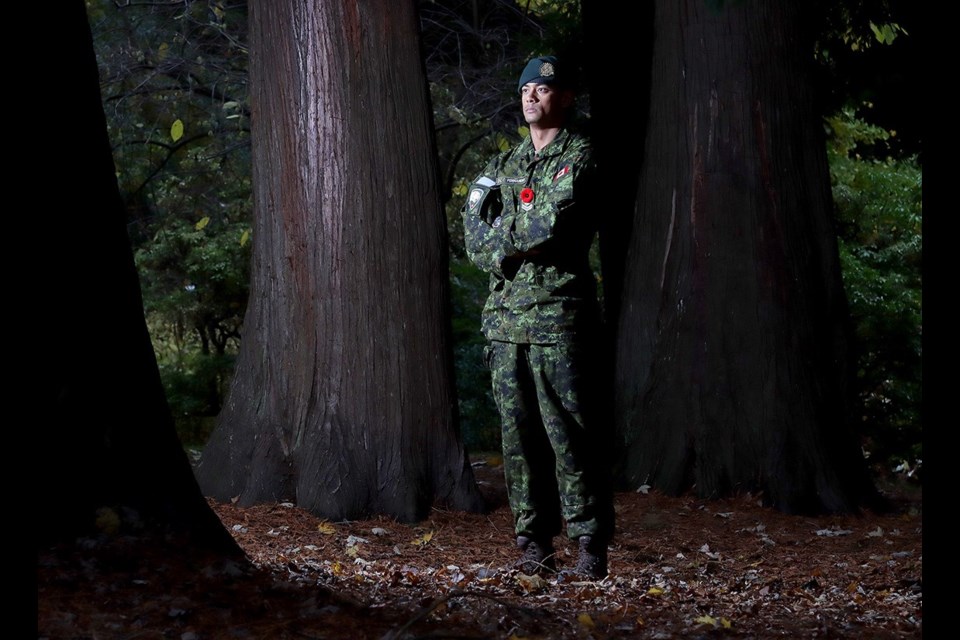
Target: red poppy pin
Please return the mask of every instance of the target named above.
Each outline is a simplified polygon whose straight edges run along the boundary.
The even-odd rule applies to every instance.
[[[530,188],[528,187],[521,190],[520,197],[521,201],[525,204],[529,204],[533,202],[535,197],[535,192]]]

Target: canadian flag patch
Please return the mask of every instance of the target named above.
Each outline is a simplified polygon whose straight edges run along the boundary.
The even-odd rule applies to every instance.
[[[552,181],[556,181],[571,171],[571,165],[566,165],[558,171],[554,177]]]

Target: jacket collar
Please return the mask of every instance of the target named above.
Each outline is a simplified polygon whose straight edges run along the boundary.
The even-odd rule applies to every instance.
[[[521,143],[518,150],[526,157],[530,159],[542,159],[562,153],[568,143],[570,138],[570,134],[567,127],[563,127],[558,132],[554,139],[544,147],[537,153],[533,145],[531,137],[528,134]]]

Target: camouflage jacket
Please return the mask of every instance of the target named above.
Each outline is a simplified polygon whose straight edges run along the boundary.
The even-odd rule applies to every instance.
[[[589,140],[563,128],[552,141],[537,154],[529,137],[515,147],[495,157],[470,187],[467,200],[462,209],[466,250],[471,260],[490,275],[490,293],[483,310],[482,329],[486,338],[505,342],[549,344],[570,338],[578,331],[591,329],[599,319],[595,279],[587,258],[596,231],[601,204],[595,186],[595,166]]]

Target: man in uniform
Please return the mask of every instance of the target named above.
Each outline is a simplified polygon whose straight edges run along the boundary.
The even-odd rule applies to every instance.
[[[609,462],[600,459],[606,432],[597,421],[595,359],[599,349],[600,316],[596,281],[587,259],[602,208],[590,141],[570,128],[575,96],[569,69],[551,55],[532,59],[521,72],[518,87],[523,115],[529,126],[529,136],[515,147],[495,157],[473,183],[462,211],[468,257],[490,275],[490,293],[483,312],[482,329],[489,343],[485,353],[492,373],[493,393],[501,416],[505,477],[521,556],[516,566],[526,574],[557,570],[553,540],[566,522],[566,534],[579,545],[576,566],[566,571],[582,578],[599,579],[607,575],[607,546],[613,534],[612,494],[609,479]]]

